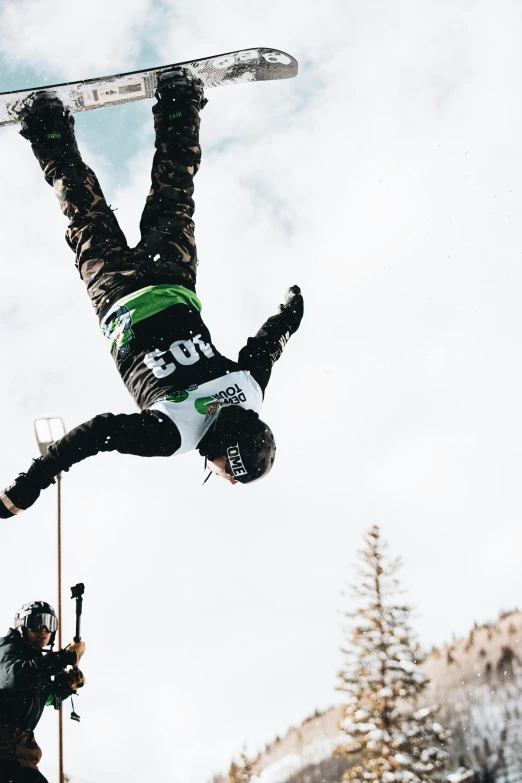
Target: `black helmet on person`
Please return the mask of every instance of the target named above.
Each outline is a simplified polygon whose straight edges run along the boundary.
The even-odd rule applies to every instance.
[[[220,409],[212,426],[200,442],[198,449],[201,455],[212,461],[225,455],[227,463],[227,472],[236,480],[244,484],[253,482],[265,476],[271,469],[275,459],[276,446],[272,431],[259,417],[255,411],[245,409],[236,405],[229,405]]]
[[[52,606],[46,602],[42,601],[34,601],[24,604],[22,607],[15,615],[14,624],[14,629],[19,629],[22,634],[24,628],[33,631],[37,631],[44,627],[51,633],[50,646],[53,646],[58,626],[58,620],[55,612]]]

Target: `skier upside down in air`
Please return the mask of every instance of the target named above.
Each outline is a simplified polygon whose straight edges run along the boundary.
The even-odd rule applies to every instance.
[[[298,329],[303,313],[303,300],[297,285],[289,289],[279,313],[269,318],[239,353],[237,363],[219,354],[200,315],[201,304],[195,292],[197,259],[193,220],[193,178],[200,165],[199,114],[205,103],[202,83],[187,69],[177,67],[160,75],[153,110],[156,136],[151,187],[140,223],[141,241],[130,250],[113,212],[106,202],[94,173],[82,160],[74,136],[74,119],[53,92],[38,92],[29,100],[21,115],[22,135],[28,140],[49,184],[54,187],[64,214],[70,219],[65,239],[76,254],[76,263],[123,381],[142,412],[131,414],[102,414],[77,427],[50,446],[46,455],[38,459],[0,495],[0,518],[8,518],[31,506],[59,473],[97,452],[115,451],[149,457],[179,454],[198,448],[213,472],[233,483],[249,483],[269,473],[275,457],[275,442],[270,428],[258,418],[273,365],[291,335]]]

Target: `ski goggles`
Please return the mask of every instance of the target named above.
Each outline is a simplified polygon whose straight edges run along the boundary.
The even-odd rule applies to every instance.
[[[56,631],[58,627],[58,622],[56,617],[54,614],[46,613],[35,613],[27,616],[24,620],[25,627],[32,631],[38,631],[44,627],[51,633]]]

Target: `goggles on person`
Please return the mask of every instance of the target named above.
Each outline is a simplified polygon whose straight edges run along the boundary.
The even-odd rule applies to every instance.
[[[24,618],[24,624],[30,631],[38,631],[45,627],[51,634],[56,631],[58,627],[58,622],[56,617],[54,614],[46,613],[34,613]]]

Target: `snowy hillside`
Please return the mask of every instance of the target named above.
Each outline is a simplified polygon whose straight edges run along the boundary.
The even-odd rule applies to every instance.
[[[440,721],[453,731],[453,741],[448,750],[451,755],[450,772],[465,763],[476,772],[475,783],[522,783],[522,611],[503,615],[497,623],[474,628],[466,639],[457,640],[430,653],[422,665],[431,682],[423,701],[426,705],[437,701],[441,706]],[[338,782],[347,761],[332,759],[332,751],[339,738],[338,725],[342,715],[341,705],[321,714],[316,714],[305,720],[300,727],[291,729],[285,737],[272,743],[260,757],[254,767],[256,774],[255,783],[315,783],[316,779],[326,783]]]
[[[502,783],[522,783],[522,613],[518,612],[503,617],[493,626],[473,629],[468,638],[431,654],[423,667],[432,680],[431,695],[441,706],[441,720],[451,727],[453,734],[452,759],[466,758],[473,769],[480,772],[480,780]]]

